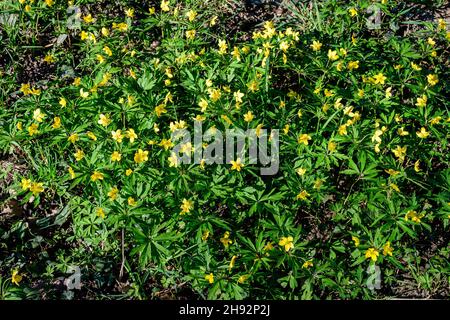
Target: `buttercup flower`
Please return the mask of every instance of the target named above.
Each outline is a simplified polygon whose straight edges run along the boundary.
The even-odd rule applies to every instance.
[[[279,240],[279,245],[283,247],[284,247],[285,251],[287,252],[294,248],[293,239],[292,235],[287,237],[281,237],[280,242]]]
[[[19,285],[19,284],[22,280],[23,279],[22,275],[20,275],[18,270],[16,269],[15,268],[12,272],[11,281],[13,284],[18,285]]]
[[[365,257],[366,259],[370,259],[374,262],[376,262],[379,255],[379,251],[374,248],[368,248],[365,253]]]

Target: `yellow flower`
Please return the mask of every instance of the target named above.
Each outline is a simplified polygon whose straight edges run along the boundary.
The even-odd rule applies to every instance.
[[[335,142],[331,141],[329,141],[327,146],[327,150],[330,152],[332,152],[336,151],[337,144]]]
[[[136,201],[133,197],[129,197],[127,200],[129,206],[136,206],[137,202]]]
[[[50,7],[55,4],[54,0],[45,0],[46,5]]]
[[[115,131],[111,131],[112,137],[113,139],[119,143],[121,143],[124,137],[122,134],[121,130],[119,129]]]
[[[101,29],[101,33],[104,37],[108,37],[110,32],[109,32],[108,28],[102,27]]]
[[[71,179],[74,179],[76,175],[74,170],[72,169],[74,168],[69,167],[68,170],[69,174]]]
[[[235,264],[235,262],[237,258],[236,254],[235,256],[234,254],[229,264],[229,272],[231,271]]]
[[[111,161],[115,161],[119,162],[120,161],[122,156],[118,151],[114,151],[111,156]]]
[[[324,181],[325,180],[320,179],[316,179],[313,186],[314,189],[320,189],[320,188],[322,185]]]
[[[208,91],[210,98],[213,102],[215,102],[220,99],[221,95],[221,93],[220,89],[210,89],[212,88],[208,89]]]
[[[446,24],[447,24],[445,20],[443,19],[439,19],[438,22],[438,31],[445,30],[446,28]]]
[[[392,183],[388,186],[394,190],[399,193],[401,192],[397,185],[394,183]]]
[[[300,175],[301,176],[303,176],[306,172],[307,170],[306,169],[301,167],[302,168],[298,168],[296,171],[296,173]]]
[[[427,76],[427,80],[428,82],[431,86],[435,86],[439,81],[438,76],[435,74],[431,74]]]
[[[83,17],[83,21],[86,23],[90,23],[94,22],[94,19],[91,14],[89,14]]]
[[[116,200],[118,196],[119,192],[118,188],[116,187],[112,187],[114,188],[111,188],[107,195],[110,199],[112,201]]]
[[[314,51],[319,51],[322,47],[322,43],[318,42],[320,41],[313,40],[313,42],[310,46],[313,50]]]
[[[77,150],[74,154],[74,156],[77,161],[81,161],[84,158],[85,154],[82,150]]]
[[[89,92],[85,92],[82,87],[80,90],[80,97],[85,99],[86,98],[89,96]]]
[[[430,37],[427,39],[427,43],[432,46],[435,46],[436,42]]]
[[[205,112],[208,106],[208,103],[203,97],[198,104],[201,108],[201,112]]]
[[[52,128],[57,129],[61,127],[61,121],[60,117],[54,117],[54,121],[52,125]]]
[[[295,197],[299,200],[306,200],[309,195],[310,197],[310,194],[305,190],[303,190]]]
[[[132,144],[138,137],[134,130],[134,129],[131,128],[127,130],[126,133],[127,138],[129,139]]]
[[[358,69],[359,67],[359,61],[350,61],[348,64],[348,69],[351,70]]]
[[[340,135],[347,135],[347,125],[345,124],[341,125],[340,125],[338,129],[339,136]]]
[[[324,92],[325,97],[330,97],[334,95],[334,92],[331,90],[325,89]]]
[[[243,283],[248,279],[248,275],[243,275],[238,278],[238,283],[242,284]]]
[[[133,170],[131,169],[127,169],[125,173],[126,176],[130,176],[133,172]]]
[[[45,116],[45,114],[41,112],[40,108],[39,108],[35,110],[33,114],[33,119],[38,122],[42,122]]]
[[[118,30],[122,32],[126,32],[128,30],[128,26],[127,23],[124,22],[120,23],[115,23],[115,21],[112,25],[112,29],[114,30]]]
[[[251,122],[254,118],[254,116],[251,111],[248,111],[244,116],[244,120],[247,122]]]
[[[232,242],[232,241],[230,238],[229,240],[230,234],[227,230],[222,237],[220,239],[221,243],[223,244],[225,248],[229,248],[228,247]]]
[[[209,230],[205,230],[202,235],[201,239],[203,240],[201,241],[206,241],[208,238],[210,234],[210,231]]]
[[[155,107],[155,112],[158,118],[159,117],[164,113],[167,113],[167,111],[164,104],[161,104]]]
[[[414,165],[414,168],[415,172],[419,172],[421,171],[420,166],[420,160],[417,160]]]
[[[379,251],[374,248],[368,248],[365,253],[365,257],[366,259],[370,259],[375,262],[376,262],[379,255]]]
[[[104,175],[100,172],[96,171],[95,170],[91,176],[91,181],[95,182],[95,181],[99,180],[103,180],[104,179]]]
[[[93,133],[89,131],[88,133],[87,131],[87,135],[91,140],[96,141],[97,141],[97,138],[94,133]]]
[[[16,126],[19,131],[22,131],[23,130],[23,126],[22,122],[18,122]]]
[[[62,97],[59,101],[59,103],[62,107],[66,107],[67,103],[66,99]]]
[[[420,71],[423,69],[418,65],[413,62],[411,62],[411,66],[413,70]]]
[[[169,5],[170,1],[162,0],[160,6],[162,11],[166,12],[170,11]]]
[[[96,213],[97,216],[103,219],[105,218],[105,213],[103,209],[104,208],[97,208]]]
[[[383,255],[387,255],[392,256],[393,254],[393,249],[394,251],[393,247],[392,247],[390,242],[388,241],[383,247]]]
[[[421,222],[421,218],[425,215],[423,213],[419,214],[415,211],[413,210],[409,210],[405,215],[405,220],[408,221],[409,219],[413,221],[414,222],[419,223]]]
[[[239,158],[237,158],[236,161],[233,160],[230,162],[232,166],[231,169],[232,170],[242,171],[241,170],[243,166],[244,168],[244,164],[241,163],[241,159]]]
[[[18,270],[16,269],[12,271],[11,282],[16,285],[20,285],[19,284],[22,280],[22,276],[20,275]]]
[[[306,134],[301,134],[298,139],[298,143],[301,144],[307,145],[309,144],[309,140],[311,140],[312,139],[310,135]]]
[[[180,206],[181,210],[180,214],[182,215],[190,212],[194,207],[193,201],[189,200],[188,200],[184,198],[182,201],[182,205]]]
[[[392,176],[395,176],[399,174],[400,172],[401,171],[397,171],[393,169],[387,169],[389,170],[385,170],[385,172]]]
[[[272,242],[268,242],[264,247],[263,250],[265,251],[269,251],[273,249],[274,248]]]
[[[442,119],[442,117],[440,116],[439,116],[432,118],[430,121],[430,125],[433,125],[431,126],[438,124]]]
[[[105,53],[106,54],[109,56],[112,56],[112,52],[110,48],[108,46],[104,46],[103,50]]]
[[[218,17],[219,16],[215,16],[210,20],[209,25],[212,26],[216,25]]]
[[[111,122],[110,118],[107,116],[103,114],[100,114],[99,118],[98,123],[99,124],[105,127],[107,127]]]
[[[140,163],[144,162],[148,160],[148,151],[143,151],[142,149],[138,149],[134,156],[134,160],[136,163]]]
[[[417,100],[416,106],[421,107],[425,107],[427,104],[427,97],[426,95],[422,95],[422,97],[418,97]]]
[[[158,144],[161,146],[167,151],[170,148],[174,146],[173,141],[172,143],[171,139],[162,139],[160,143]]]
[[[200,164],[199,164],[201,168],[201,169],[205,169],[206,160],[205,159],[201,159]]]
[[[329,49],[328,54],[328,59],[332,61],[337,61],[335,60],[339,59],[339,55],[338,57],[337,52],[338,51]]]
[[[46,55],[43,60],[49,64],[50,64],[56,61],[55,57],[52,55]]]
[[[352,241],[354,241],[355,247],[358,247],[360,244],[360,239],[358,237],[354,236],[352,236]]]
[[[311,267],[313,267],[313,263],[312,260],[308,260],[304,262],[302,266],[302,268],[307,269]]]
[[[177,156],[175,152],[171,152],[171,156],[168,159],[169,163],[169,167],[176,167],[174,168],[178,167],[179,163],[178,157]]]
[[[349,12],[351,16],[352,17],[356,16],[358,13],[357,9],[353,8],[351,8],[350,7]]]
[[[214,277],[213,273],[209,273],[211,274],[205,275],[205,280],[207,280],[210,284],[214,283]]]
[[[427,138],[430,134],[426,129],[427,128],[422,127],[421,130],[416,132],[416,134],[419,138],[423,139]]]
[[[385,94],[386,99],[388,99],[392,97],[392,87],[390,87],[386,89]]]
[[[397,132],[400,136],[404,136],[409,135],[409,132],[404,129],[404,127],[402,127],[398,129]]]
[[[287,252],[292,249],[294,248],[293,239],[292,235],[287,237],[281,237],[280,242],[279,240],[279,245],[283,247],[284,247],[285,251]]]
[[[186,38],[189,39],[194,39],[196,34],[196,30],[192,29],[194,30],[187,30],[186,33]]]
[[[194,21],[197,15],[197,12],[193,10],[191,10],[186,13],[186,17],[188,17],[188,19],[190,22]]]
[[[32,182],[29,188],[29,190],[34,194],[32,195],[36,196],[40,193],[44,191],[43,184],[44,183]]]
[[[20,90],[24,95],[28,95],[31,94],[31,89],[29,84],[22,84]]]
[[[129,8],[125,10],[125,13],[127,17],[133,18],[134,16],[134,10],[133,8]]]
[[[386,79],[388,78],[382,74],[384,73],[379,72],[381,73],[376,74],[378,75],[373,76],[373,80],[374,84],[384,84]]]
[[[280,48],[283,52],[287,52],[287,49],[288,51],[290,44],[289,46],[289,42],[285,41],[282,41],[279,46]]]
[[[218,48],[218,53],[222,55],[226,54],[228,46],[225,40],[219,40],[218,44],[219,50]]]
[[[253,80],[247,84],[247,87],[249,91],[253,92],[257,92],[259,89],[259,85],[258,81],[254,80]]]
[[[244,97],[244,93],[241,93],[239,89],[238,91],[234,92],[233,94],[234,100],[235,98],[236,103],[241,103],[243,102],[242,98]]]
[[[68,140],[72,143],[74,143],[79,140],[79,137],[77,133],[75,133],[71,134],[68,138]]]
[[[22,178],[21,185],[23,190],[27,190],[28,189],[31,187],[31,181],[30,179]]]
[[[231,54],[237,61],[241,61],[241,57],[240,55],[239,48],[236,46],[235,45]]]
[[[81,78],[78,77],[74,79],[73,84],[75,86],[79,86],[81,83]]]
[[[98,54],[97,53],[96,58],[100,64],[104,62],[105,60],[103,56]]]
[[[406,146],[402,147],[398,146],[396,148],[391,151],[395,154],[394,155],[398,158],[398,160],[402,162],[404,159],[406,154],[407,148]]]

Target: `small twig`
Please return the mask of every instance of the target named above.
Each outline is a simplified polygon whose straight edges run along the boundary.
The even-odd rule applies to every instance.
[[[122,260],[119,275],[119,280],[123,277],[123,273],[125,260],[124,245],[124,230],[122,227],[121,234],[121,248]]]

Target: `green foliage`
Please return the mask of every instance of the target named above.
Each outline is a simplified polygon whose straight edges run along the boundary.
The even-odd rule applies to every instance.
[[[81,17],[67,15],[67,1],[5,1],[0,6],[2,13],[17,15],[13,26],[1,25],[2,53],[0,99],[0,151],[26,166],[26,170],[10,170],[0,175],[5,181],[0,196],[7,207],[12,199],[32,208],[22,217],[0,219],[1,256],[0,298],[35,298],[39,289],[56,297],[71,298],[50,285],[57,279],[65,278],[69,267],[75,265],[81,268],[84,297],[137,299],[193,296],[209,299],[365,299],[405,295],[401,282],[413,278],[419,291],[440,297],[448,293],[449,267],[448,231],[450,208],[448,52],[450,36],[442,21],[416,22],[412,31],[405,35],[405,20],[412,9],[400,1],[314,1],[311,8],[288,3],[291,15],[256,26],[250,41],[220,33],[221,23],[227,23],[227,13],[200,1],[167,2],[169,8],[152,1],[131,11],[132,1],[117,2],[120,14],[110,15],[94,7],[95,1],[72,1],[82,7]],[[257,165],[180,164],[173,160],[171,135],[174,129],[186,128],[193,132],[194,119],[200,120],[205,129],[280,129],[279,172],[272,176],[261,176]],[[17,64],[17,58],[31,52],[47,78],[27,80],[27,66]],[[382,291],[368,289],[368,266],[376,264],[382,271]],[[13,268],[26,275],[18,285],[8,283]],[[80,29],[72,29],[66,20],[81,19]],[[24,296],[22,287],[34,293]]]

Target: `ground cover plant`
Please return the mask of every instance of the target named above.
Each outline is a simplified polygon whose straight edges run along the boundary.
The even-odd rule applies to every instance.
[[[0,299],[364,299],[401,297],[444,298],[449,296],[450,161],[449,156],[449,61],[448,3],[444,1],[263,1],[184,1],[4,0],[0,4]],[[179,153],[174,152],[173,132],[182,128],[193,132],[195,120],[212,133],[234,128],[255,129],[257,136],[267,135],[269,145],[279,142],[277,173],[262,176],[259,165],[237,157],[223,164],[181,163],[179,156],[207,149],[213,141],[184,143]]]

